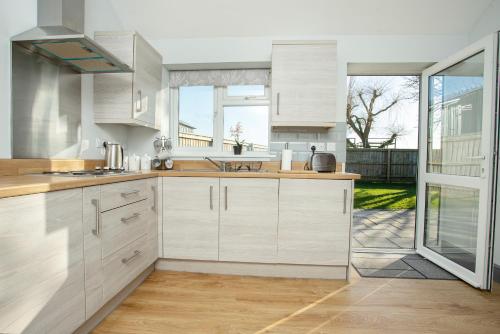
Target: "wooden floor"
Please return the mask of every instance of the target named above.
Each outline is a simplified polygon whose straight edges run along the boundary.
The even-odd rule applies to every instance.
[[[101,323],[94,333],[163,333],[167,334],[186,333],[192,334],[227,333],[333,333],[337,334],[382,333],[470,333],[475,334],[500,333],[500,296],[478,291],[459,281],[395,279],[353,278],[350,283],[341,281],[263,278],[170,272],[164,271],[154,273],[116,310]]]

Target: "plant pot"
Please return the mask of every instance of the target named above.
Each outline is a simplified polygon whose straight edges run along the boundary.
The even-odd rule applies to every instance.
[[[242,146],[236,145],[233,146],[234,155],[241,155],[242,151]]]

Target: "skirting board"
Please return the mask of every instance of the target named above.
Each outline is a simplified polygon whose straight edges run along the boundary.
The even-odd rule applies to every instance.
[[[228,262],[206,261],[166,259],[157,259],[156,266],[156,270],[165,270],[185,272],[193,272],[215,274],[240,275],[251,276],[276,277],[295,278],[330,279],[348,280],[348,267],[344,266],[324,266],[302,265],[276,264],[244,263]]]
[[[152,264],[135,279],[130,283],[123,289],[114,297],[109,301],[98,311],[75,331],[74,334],[86,334],[91,332],[95,328],[127,298],[138,286],[142,284],[147,277],[154,271],[154,264]]]

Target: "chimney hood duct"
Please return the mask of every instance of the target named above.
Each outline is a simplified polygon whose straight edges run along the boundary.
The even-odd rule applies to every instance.
[[[12,43],[20,46],[30,53],[39,55],[59,65],[66,65],[79,73],[111,73],[134,72],[131,68],[84,34],[84,19],[85,7],[84,0],[37,0],[37,27],[31,29],[12,38]]]

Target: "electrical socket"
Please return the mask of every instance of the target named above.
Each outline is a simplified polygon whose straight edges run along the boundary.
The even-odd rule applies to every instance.
[[[326,150],[330,152],[335,151],[336,151],[336,143],[334,142],[327,142],[326,145]]]
[[[103,148],[103,143],[105,141],[100,138],[96,138],[95,141],[96,148]]]
[[[317,147],[316,148],[316,151],[321,152],[325,151],[326,150],[326,146],[325,143],[315,142],[313,142],[309,143],[309,148],[311,148],[313,146]]]

